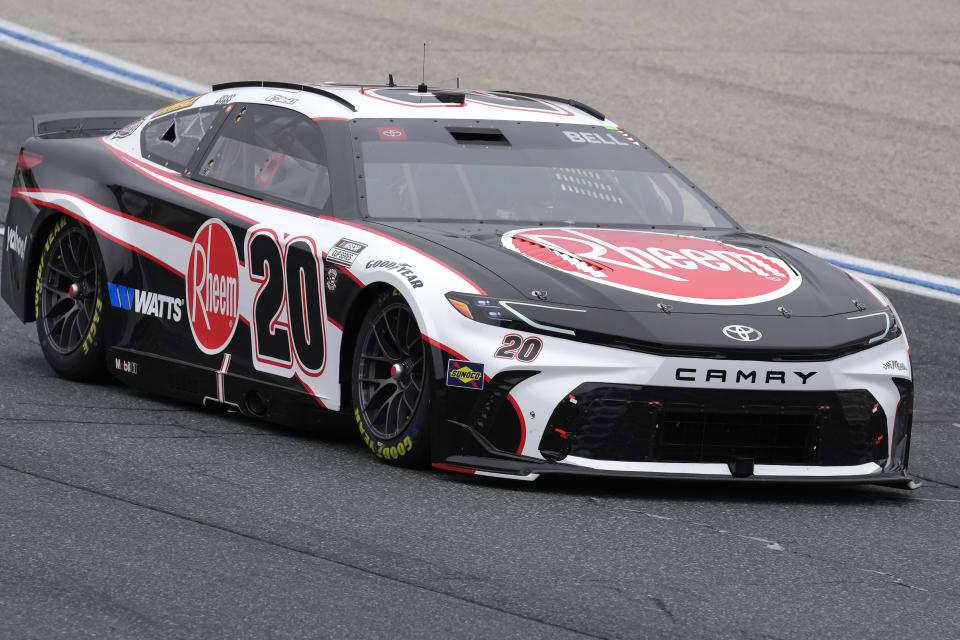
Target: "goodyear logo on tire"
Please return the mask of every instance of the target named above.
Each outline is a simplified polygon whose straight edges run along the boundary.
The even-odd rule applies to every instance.
[[[446,382],[446,386],[477,390],[482,390],[484,383],[484,364],[462,360],[457,360],[451,359],[448,363]]]

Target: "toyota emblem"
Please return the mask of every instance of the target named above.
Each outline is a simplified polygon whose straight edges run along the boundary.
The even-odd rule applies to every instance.
[[[728,325],[722,329],[724,335],[734,340],[746,342],[758,341],[762,336],[760,331],[751,327],[743,325]]]

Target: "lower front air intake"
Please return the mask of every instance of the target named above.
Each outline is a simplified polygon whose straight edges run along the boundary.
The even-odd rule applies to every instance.
[[[587,383],[570,392],[553,412],[539,447],[547,460],[560,460],[567,455],[600,460],[700,463],[750,459],[756,464],[787,465],[855,465],[873,461],[883,466],[888,452],[886,417],[871,393],[863,390],[830,392],[713,390]]]

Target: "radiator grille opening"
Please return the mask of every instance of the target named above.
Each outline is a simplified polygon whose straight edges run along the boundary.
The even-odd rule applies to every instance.
[[[697,411],[664,411],[655,427],[656,439],[654,458],[663,461],[692,462],[726,462],[735,456],[746,457],[769,464],[802,464],[810,462],[816,447],[817,423],[814,414],[748,413]]]
[[[782,391],[695,389],[592,383],[585,383],[570,391],[557,405],[548,422],[545,434],[559,428],[569,435],[569,455],[599,460],[726,463],[735,458],[750,458],[757,464],[806,465],[818,466],[855,465],[873,461],[883,465],[887,456],[887,418],[874,397],[865,390],[824,391]],[[541,442],[550,451],[550,442]]]

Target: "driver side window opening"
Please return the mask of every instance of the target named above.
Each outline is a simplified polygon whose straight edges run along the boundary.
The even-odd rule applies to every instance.
[[[322,135],[315,123],[302,114],[285,108],[263,105],[245,105],[237,104],[220,130],[214,143],[200,164],[198,175],[203,179],[237,191],[291,202],[323,211],[329,209],[331,190]]]
[[[208,107],[177,112],[150,122],[143,130],[141,142],[144,158],[178,171],[183,171],[199,147],[203,139],[215,122],[220,112],[220,107]]]

